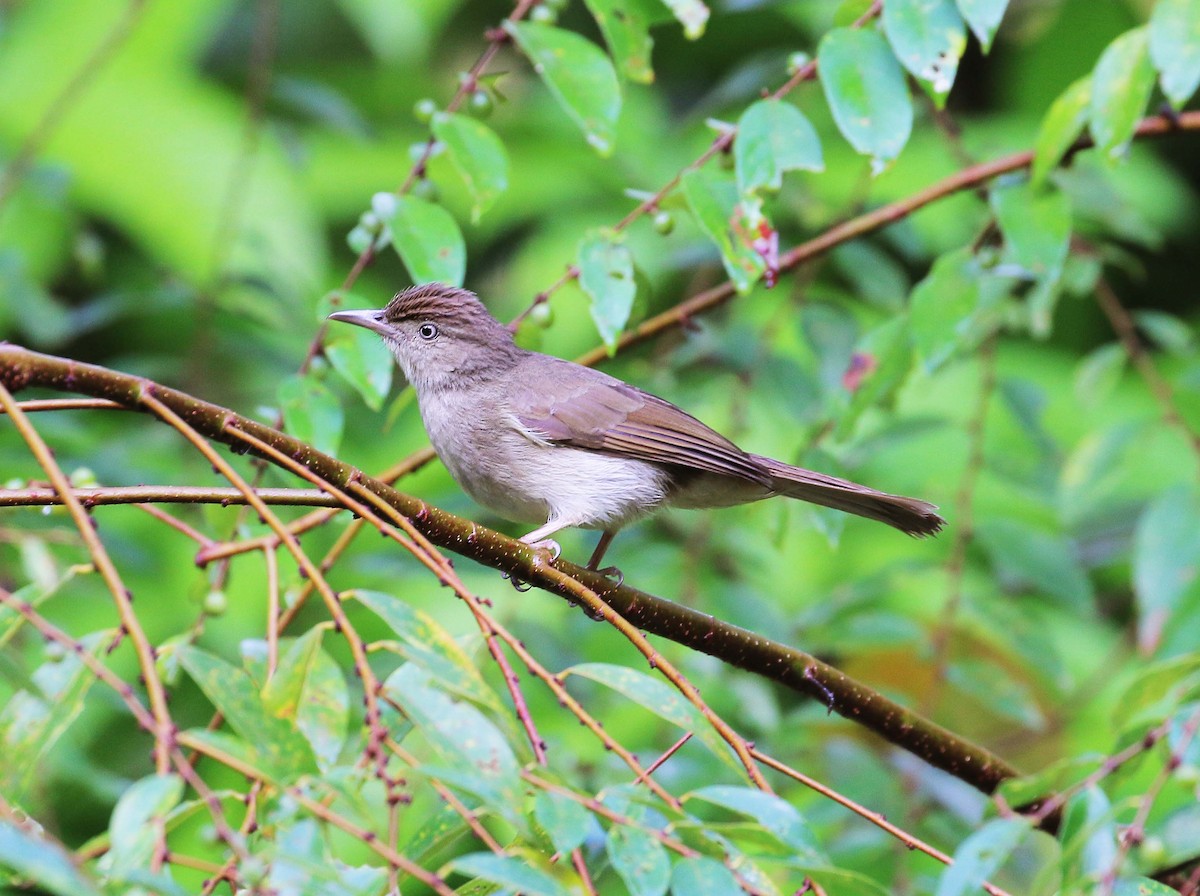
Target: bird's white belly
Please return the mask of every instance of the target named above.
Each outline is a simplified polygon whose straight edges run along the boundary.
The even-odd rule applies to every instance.
[[[476,501],[506,519],[533,522],[562,521],[564,526],[607,529],[618,527],[657,508],[664,502],[668,489],[668,474],[657,465],[627,458],[619,458],[589,450],[537,443],[516,429],[486,430],[480,428],[456,429],[457,439],[425,420],[433,447],[457,483]]]

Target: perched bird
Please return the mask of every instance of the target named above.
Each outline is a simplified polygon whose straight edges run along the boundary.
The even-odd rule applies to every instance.
[[[415,391],[423,422],[434,449],[458,484],[476,501],[507,519],[542,523],[520,540],[559,554],[558,544],[548,538],[564,528],[585,527],[603,531],[587,567],[595,570],[618,529],[662,507],[701,508],[730,506],[783,495],[880,521],[916,537],[936,533],[945,522],[929,502],[894,495],[745,451],[675,405],[597,370],[516,346],[511,332],[469,291],[435,283],[412,287],[398,294],[381,310],[345,310],[330,314],[330,319],[366,327],[382,336]]]

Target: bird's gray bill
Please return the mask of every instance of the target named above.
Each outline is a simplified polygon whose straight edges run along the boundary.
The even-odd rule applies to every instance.
[[[358,325],[382,334],[389,331],[388,325],[378,318],[379,310],[343,310],[329,314],[327,319]]]

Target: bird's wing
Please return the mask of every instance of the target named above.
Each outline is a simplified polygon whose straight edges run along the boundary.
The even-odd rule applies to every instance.
[[[746,479],[770,487],[772,480],[768,471],[729,440],[673,404],[599,372],[561,361],[550,377],[538,377],[547,387],[542,391],[524,390],[524,396],[512,399],[514,413],[521,426],[537,440]]]

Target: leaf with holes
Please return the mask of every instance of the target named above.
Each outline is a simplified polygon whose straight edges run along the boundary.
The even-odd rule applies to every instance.
[[[632,255],[620,238],[609,233],[594,231],[587,236],[580,247],[578,257],[579,283],[591,300],[591,316],[610,354],[614,354],[618,339],[633,310],[636,288]]]
[[[611,62],[601,49],[582,36],[554,26],[537,23],[505,20],[504,27],[527,57],[550,91],[569,115],[583,130],[587,140],[602,156],[612,152],[621,105],[620,86]]]
[[[808,119],[794,106],[781,100],[763,99],[749,106],[739,119],[734,151],[738,187],[743,194],[762,188],[777,189],[781,186],[783,173],[790,170],[822,171],[824,165],[819,137]]]
[[[966,32],[964,23],[952,0],[888,0],[883,7],[882,20],[885,33],[901,64],[922,82],[938,107],[942,107],[954,82],[959,61],[966,47]]]
[[[990,51],[993,38],[1008,5],[1009,0],[957,0],[958,9],[962,16],[975,34],[985,54]]]

